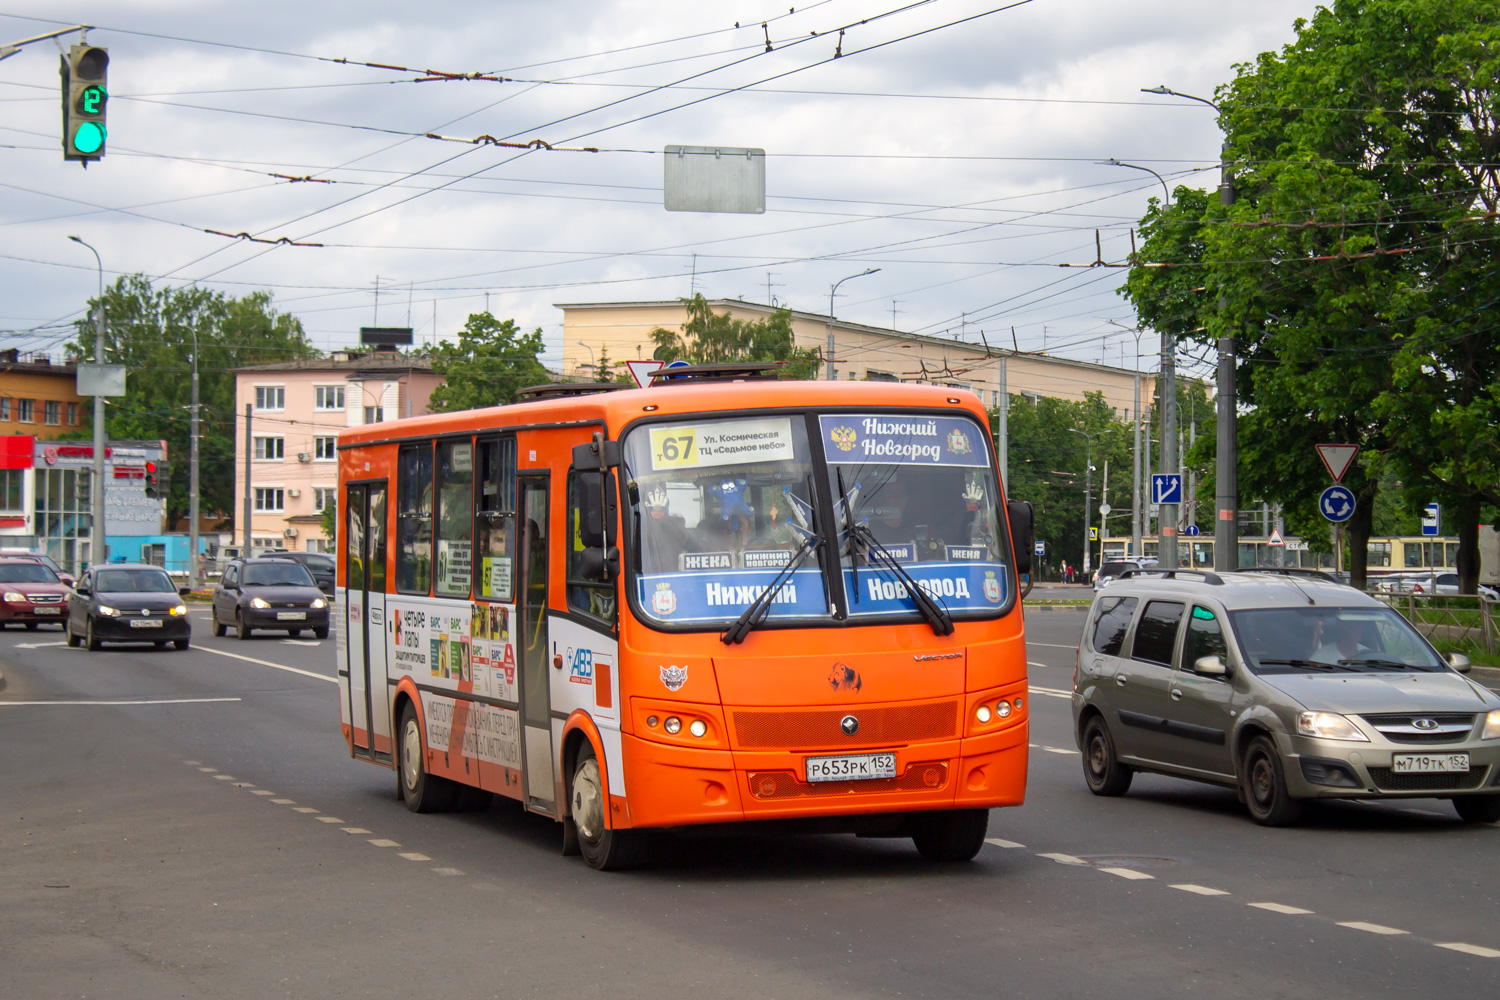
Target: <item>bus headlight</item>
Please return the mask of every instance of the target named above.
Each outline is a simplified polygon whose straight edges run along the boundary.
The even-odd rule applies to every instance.
[[[998,716],[1003,719],[1008,717],[1012,712],[1012,705],[1007,701],[1003,699],[997,702],[996,709]]]
[[[682,724],[680,719],[675,716],[668,716],[664,723],[664,730],[669,734],[675,735],[681,730]]]
[[[991,709],[986,705],[980,704],[976,711],[976,719],[980,724],[988,723],[992,717]]]
[[[252,598],[250,602],[251,607],[258,609],[266,609],[270,607],[270,604],[262,598],[257,596]]]
[[[689,726],[689,731],[691,735],[697,738],[701,738],[705,736],[707,731],[707,726],[702,720],[694,719]]]

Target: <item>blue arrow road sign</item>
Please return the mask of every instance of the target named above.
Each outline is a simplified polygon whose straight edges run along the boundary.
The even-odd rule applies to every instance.
[[[1355,510],[1356,502],[1354,494],[1348,489],[1337,484],[1324,490],[1319,499],[1319,511],[1329,521],[1339,523],[1349,520]]]
[[[1152,479],[1152,503],[1161,504],[1177,504],[1182,502],[1182,476],[1177,474],[1153,474]]]
[[[1183,534],[1190,536],[1197,536],[1201,534],[1201,529],[1195,524],[1190,524],[1185,527]]]
[[[1438,503],[1430,503],[1425,507],[1421,525],[1421,535],[1426,536],[1437,536],[1439,532],[1439,522],[1440,508]]]

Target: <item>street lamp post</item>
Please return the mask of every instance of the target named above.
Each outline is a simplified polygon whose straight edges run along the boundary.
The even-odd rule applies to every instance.
[[[1143,506],[1142,481],[1143,468],[1141,451],[1142,441],[1141,400],[1142,384],[1139,367],[1140,351],[1140,341],[1143,331],[1135,327],[1127,327],[1113,320],[1108,321],[1134,334],[1136,344],[1134,386],[1134,440],[1132,514],[1132,542],[1131,555],[1139,559],[1143,555],[1142,538]]]
[[[827,360],[826,371],[828,380],[832,381],[835,377],[834,362],[834,298],[838,287],[845,281],[879,272],[880,268],[871,268],[857,274],[846,276],[833,284],[830,291],[830,298],[827,343]]]
[[[575,345],[584,347],[590,353],[590,366],[594,371],[597,379],[598,371],[594,353],[591,346],[581,340],[574,340]],[[576,374],[576,365],[575,367],[575,376]]]
[[[1093,470],[1091,454],[1094,436],[1078,428],[1068,428],[1071,432],[1080,434],[1086,438],[1088,443],[1086,453],[1086,481],[1085,500],[1083,573],[1087,580],[1091,567],[1091,558],[1089,532],[1092,513],[1091,474]]]
[[[104,466],[105,450],[105,400],[103,394],[95,394],[94,399],[93,438],[93,489],[91,493],[91,532],[92,538],[90,560],[91,565],[104,565],[107,561],[107,550],[105,538]],[[104,311],[102,269],[102,261],[96,249],[76,235],[67,238],[86,247],[95,255],[98,274],[98,294],[96,302],[94,363],[101,366],[104,362]]]
[[[1238,569],[1238,543],[1237,426],[1236,345],[1233,337],[1226,332],[1218,341],[1216,483],[1216,518],[1214,549],[1214,568],[1220,572]],[[1220,193],[1221,205],[1231,206],[1235,199],[1226,138],[1221,150],[1221,174]],[[1150,88],[1142,88],[1142,92],[1179,97],[1201,103],[1219,111],[1219,105],[1212,100],[1175,91],[1163,85]],[[1227,312],[1227,298],[1221,290],[1216,303],[1221,317]]]

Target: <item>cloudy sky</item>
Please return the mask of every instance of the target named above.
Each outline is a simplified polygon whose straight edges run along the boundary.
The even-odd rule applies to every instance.
[[[99,249],[107,280],[138,271],[161,283],[198,283],[236,294],[264,288],[326,348],[354,343],[359,325],[411,325],[420,340],[452,336],[470,312],[486,309],[545,332],[551,365],[561,361],[561,302],[671,299],[695,291],[827,313],[831,283],[871,267],[881,270],[841,286],[834,311],[840,318],[922,332],[1021,346],[1131,367],[1136,342],[1109,323],[1132,324],[1118,269],[1059,269],[1096,260],[1096,229],[1106,262],[1127,257],[1132,226],[1162,185],[1148,172],[1099,164],[1109,157],[1155,169],[1170,183],[1214,187],[1220,137],[1210,107],[1139,91],[1154,84],[1209,97],[1239,63],[1287,42],[1310,0],[1022,0],[815,0],[795,9],[762,0],[490,0],[215,3],[202,0],[0,0],[0,45],[81,21],[110,53],[109,155],[86,170],[61,160],[56,42],[34,42],[0,64],[0,343],[59,351],[97,282],[93,256],[66,237],[76,234]],[[662,148],[669,144],[764,147],[768,210],[761,216],[664,212]],[[599,149],[527,150],[426,139],[426,133]],[[246,243],[204,230],[320,244],[305,248]],[[416,82],[425,69],[503,78]]]

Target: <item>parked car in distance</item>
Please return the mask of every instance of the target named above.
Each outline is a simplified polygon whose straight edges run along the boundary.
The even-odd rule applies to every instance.
[[[1400,799],[1418,797],[1449,798],[1462,821],[1477,823],[1500,821],[1500,696],[1465,677],[1470,662],[1459,653],[1445,659],[1394,609],[1353,588],[1302,576],[1186,571],[1132,573],[1095,597],[1079,648],[1071,704],[1087,785],[1096,795],[1123,795],[1137,770],[1237,787],[1254,820],[1274,827],[1297,822],[1305,800],[1319,798]]]
[[[318,639],[327,638],[329,628],[328,602],[307,569],[298,562],[275,556],[230,561],[212,593],[212,612],[214,634],[221,637],[233,626],[239,639],[247,639],[254,630],[283,630],[294,637],[310,627]]]
[[[0,557],[0,629],[19,622],[29,629],[35,629],[42,623],[65,624],[66,601],[70,590],[47,565],[26,559]]]
[[[189,592],[187,587],[178,588],[160,567],[144,564],[111,564],[87,570],[69,597],[65,629],[67,644],[75,647],[82,643],[91,651],[98,651],[104,642],[149,642],[161,649],[171,642],[180,650],[189,649],[191,633],[186,607],[180,599]]]
[[[286,559],[299,563],[311,573],[318,588],[327,596],[333,596],[335,588],[335,563],[333,557],[322,553],[291,551],[266,552],[264,558]]]
[[[1093,591],[1097,593],[1112,582],[1127,570],[1136,569],[1155,568],[1158,564],[1158,560],[1154,558],[1144,557],[1109,560],[1103,563],[1093,578]]]
[[[77,582],[74,576],[62,570],[60,566],[48,555],[33,550],[10,548],[0,548],[0,558],[15,558],[40,563],[48,567],[65,585],[71,587]]]

